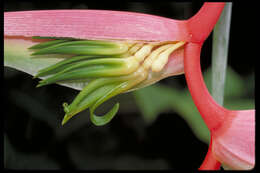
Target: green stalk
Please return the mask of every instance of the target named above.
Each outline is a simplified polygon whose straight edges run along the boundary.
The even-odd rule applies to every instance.
[[[228,49],[229,37],[231,20],[232,4],[233,3],[226,3],[219,20],[218,21],[214,29],[213,34],[213,41],[212,62],[212,96],[218,104],[223,105],[224,99],[225,78],[226,74],[227,63],[228,53]],[[223,169],[228,169],[228,167],[222,164]]]
[[[214,29],[213,34],[213,41],[212,62],[212,95],[216,102],[220,104],[221,105],[223,105],[224,97],[224,91],[227,62],[228,50],[229,36],[231,19],[232,3],[226,3],[226,4],[220,17]]]

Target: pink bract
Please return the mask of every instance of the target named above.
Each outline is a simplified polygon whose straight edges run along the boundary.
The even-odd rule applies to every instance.
[[[175,41],[200,42],[204,40],[211,31],[214,26],[210,23],[214,23],[218,18],[217,11],[219,11],[219,3],[205,3],[198,13],[188,20],[177,20],[151,15],[132,12],[127,12],[103,10],[46,10],[34,11],[8,12],[4,13],[4,36],[17,36],[30,37],[34,36],[55,37],[69,37],[85,39],[109,39],[130,40],[153,41]],[[206,25],[212,27],[203,27]]]

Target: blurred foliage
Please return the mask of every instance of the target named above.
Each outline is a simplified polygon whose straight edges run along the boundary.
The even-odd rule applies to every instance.
[[[194,104],[187,88],[183,89],[179,89],[172,87],[168,87],[158,83],[143,89],[134,92],[135,97],[139,107],[144,119],[148,123],[152,123],[157,117],[160,113],[164,111],[171,110],[177,112],[188,124],[192,130],[195,135],[203,142],[208,143],[210,138],[210,133]],[[224,107],[231,109],[254,109],[254,99],[246,98],[246,94],[251,87],[245,85],[246,80],[243,79],[229,67],[227,70],[225,88],[225,102]],[[203,74],[206,85],[211,93],[211,69],[209,69]],[[255,85],[252,81],[249,85]]]

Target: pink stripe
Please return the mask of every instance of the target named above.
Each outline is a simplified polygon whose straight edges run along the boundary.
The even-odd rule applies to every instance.
[[[185,21],[175,20],[157,16],[131,12],[112,11],[104,10],[43,10],[39,11],[5,12],[4,14],[4,36],[23,36],[27,37],[36,36],[61,37],[69,37],[85,39],[123,39],[132,40],[155,41],[171,41],[175,40],[190,41],[191,38],[187,31],[186,26],[187,22]]]

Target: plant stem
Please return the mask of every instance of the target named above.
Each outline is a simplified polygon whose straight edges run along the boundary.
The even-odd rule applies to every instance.
[[[227,66],[228,50],[229,37],[231,20],[232,4],[233,3],[226,3],[226,4],[218,21],[213,31],[213,40],[212,61],[212,96],[218,104],[223,105],[224,99],[224,94],[226,70]]]
[[[212,62],[212,96],[218,104],[223,105],[224,97],[224,88],[226,72],[227,63],[228,49],[229,38],[230,28],[231,19],[232,3],[226,3],[226,4],[218,21],[214,29],[213,34],[213,41]]]

